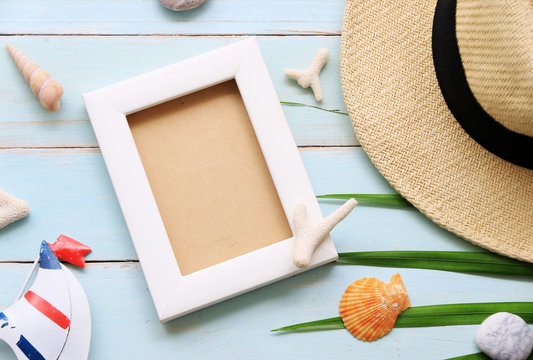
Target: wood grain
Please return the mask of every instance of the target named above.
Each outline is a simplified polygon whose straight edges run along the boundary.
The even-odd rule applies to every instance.
[[[31,209],[30,216],[5,228],[0,231],[0,261],[32,261],[41,240],[53,241],[61,232],[93,247],[94,251],[87,257],[91,261],[137,259],[103,160],[98,149],[0,149],[0,170],[1,188],[27,201]],[[360,206],[333,231],[332,235],[339,251],[385,250],[401,249],[440,250],[469,249],[473,246],[437,226],[414,209],[379,208]],[[302,148],[300,153],[316,194],[335,193],[390,193],[395,192],[375,169],[361,148]],[[340,203],[334,200],[321,200],[320,204],[324,215],[331,213]]]
[[[31,36],[27,37],[0,37],[0,43],[8,40],[36,61],[64,86],[65,93],[61,100],[63,108],[57,113],[50,113],[43,109],[22,78],[7,51],[0,50],[0,69],[4,69],[0,86],[0,148],[13,147],[77,147],[98,146],[81,99],[82,94],[217,48],[239,40],[225,37],[111,37],[107,36],[89,37],[57,37]],[[260,37],[258,41],[280,100],[316,104],[311,89],[304,89],[283,75],[285,67],[303,68],[308,66],[318,48],[323,47],[330,49],[330,58],[321,75],[325,98],[320,107],[345,111],[339,77],[339,50],[340,42],[338,37]],[[324,146],[357,144],[348,117],[309,108],[284,106],[284,110],[297,144],[303,146],[319,145]]]
[[[171,35],[228,34],[340,34],[344,5],[344,0],[299,0],[295,1],[275,0],[210,0],[199,8],[185,12],[174,12],[161,6],[158,1],[136,0],[92,0],[88,1],[38,0],[3,0],[0,4],[0,34],[167,34]]]
[[[400,272],[414,306],[444,303],[484,301],[528,301],[533,290],[533,282],[508,278],[494,278],[425,270],[328,265],[210,307],[166,324],[159,323],[139,265],[135,263],[102,263],[88,265],[86,269],[73,271],[88,294],[92,315],[93,329],[90,359],[261,359],[411,359],[441,359],[477,351],[473,339],[477,326],[460,326],[429,328],[395,329],[385,337],[374,343],[363,343],[344,330],[294,334],[271,334],[270,330],[286,324],[338,316],[338,302],[343,291],[353,281],[364,276],[375,276],[386,282],[396,272]],[[0,294],[0,305],[3,309],[11,303],[31,264],[0,264],[3,284]],[[4,343],[0,343],[0,359],[13,359]]]
[[[46,0],[5,0],[0,3],[0,43],[8,40],[48,71],[66,88],[61,111],[53,114],[42,110],[5,50],[0,55],[0,187],[29,202],[31,215],[0,230],[0,310],[10,305],[26,276],[42,240],[52,241],[62,232],[93,247],[86,270],[73,270],[87,292],[91,305],[93,330],[90,359],[357,359],[441,359],[477,352],[474,339],[477,326],[440,327],[428,329],[396,329],[375,343],[361,343],[344,330],[298,334],[270,334],[268,330],[288,324],[338,316],[338,301],[345,288],[358,277],[375,276],[386,282],[396,271],[401,273],[413,305],[493,301],[531,301],[533,280],[508,277],[486,277],[426,270],[329,265],[218,304],[164,325],[158,322],[156,313],[81,98],[81,94],[205,52],[255,34],[280,100],[315,104],[312,93],[283,76],[285,67],[307,68],[317,49],[327,47],[331,58],[321,74],[325,97],[322,107],[345,111],[339,76],[339,52],[344,0],[211,0],[194,11],[178,13],[164,9],[156,0],[102,0],[80,1]],[[303,107],[283,107],[316,193],[394,193],[358,145],[348,117]],[[414,209],[359,207],[331,232],[338,251],[391,250],[474,250],[478,248],[437,226]],[[341,203],[332,199],[319,201],[323,214],[328,215]],[[15,359],[5,344],[0,341],[0,359]]]

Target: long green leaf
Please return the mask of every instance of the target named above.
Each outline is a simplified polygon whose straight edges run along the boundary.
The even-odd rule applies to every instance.
[[[528,323],[533,323],[533,302],[499,302],[497,303],[487,303],[455,304],[437,305],[423,306],[408,308],[398,316],[395,327],[420,327],[479,324],[485,320],[488,316],[498,312],[508,312],[513,313],[521,317]]]
[[[325,330],[340,329],[344,328],[344,323],[340,317],[330,318],[321,320],[302,323],[271,330],[273,332],[283,331],[288,332],[292,332],[296,331],[300,332],[307,331],[316,331]]]
[[[451,358],[445,360],[491,360],[490,357],[489,357],[483,353],[476,353],[474,354],[467,355]]]
[[[474,354],[467,355],[451,358],[445,360],[491,360],[490,357],[489,357],[483,353],[476,353]],[[529,360],[533,360],[533,351],[527,359]]]
[[[486,303],[454,304],[423,306],[409,308],[400,314],[396,322],[395,327],[422,327],[479,324],[489,316],[497,312],[508,312],[513,313],[521,317],[528,323],[533,323],[533,302],[501,302],[497,303]],[[291,325],[276,329],[271,331],[277,331],[294,332],[339,329],[344,327],[342,319],[338,317]]]
[[[533,276],[533,264],[512,259],[492,253],[480,252],[425,251],[377,251],[373,252],[359,252],[339,253],[339,258],[336,263],[351,265],[361,265],[390,267],[417,268],[461,272],[483,274],[491,274]]]
[[[316,331],[325,330],[340,329],[344,328],[344,323],[340,317],[331,318],[308,322],[287,326],[272,330],[270,331],[275,332],[281,331],[288,332],[293,332]]]
[[[349,114],[348,113],[333,109],[327,109],[323,108],[313,105],[295,102],[291,102],[281,101],[279,102],[283,105],[290,106],[301,106],[308,107],[324,111],[338,114],[347,116]]]
[[[412,205],[399,194],[329,194],[325,195],[318,195],[317,198],[322,199],[341,199],[343,200],[353,198],[362,204],[374,205],[383,206],[398,206],[403,207]]]

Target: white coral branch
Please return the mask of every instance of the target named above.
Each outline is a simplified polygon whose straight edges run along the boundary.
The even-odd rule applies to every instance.
[[[316,248],[336,225],[346,217],[354,208],[358,203],[353,197],[327,217],[318,222],[311,222],[307,215],[307,207],[303,204],[298,204],[294,210],[293,214],[295,246],[293,256],[293,260],[296,266],[301,267],[305,267],[309,265],[312,256]]]
[[[308,68],[302,70],[290,69],[285,69],[285,75],[292,79],[297,80],[298,84],[304,88],[311,86],[314,94],[317,101],[321,101],[323,98],[323,93],[319,77],[319,73],[328,60],[329,53],[326,47],[318,50],[316,54],[314,59],[311,64]]]
[[[29,209],[28,204],[24,200],[18,199],[14,197],[8,193],[0,189],[0,229],[11,223],[24,217],[29,214]]]

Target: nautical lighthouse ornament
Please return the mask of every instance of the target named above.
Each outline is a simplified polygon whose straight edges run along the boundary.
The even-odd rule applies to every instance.
[[[0,339],[5,341],[11,348],[19,360],[56,360],[87,359],[90,345],[91,323],[89,304],[85,293],[81,285],[72,273],[59,262],[47,243],[43,240],[40,251],[40,263],[38,272],[34,282],[29,290],[11,306],[0,313]]]

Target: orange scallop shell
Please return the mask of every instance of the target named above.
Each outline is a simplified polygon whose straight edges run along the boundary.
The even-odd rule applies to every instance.
[[[340,315],[346,328],[356,337],[361,340],[368,341],[374,341],[390,332],[394,325],[399,314],[410,306],[410,302],[403,282],[399,274],[393,276],[388,284],[374,278],[363,278],[356,281],[349,286],[344,293],[341,299],[339,309]]]

